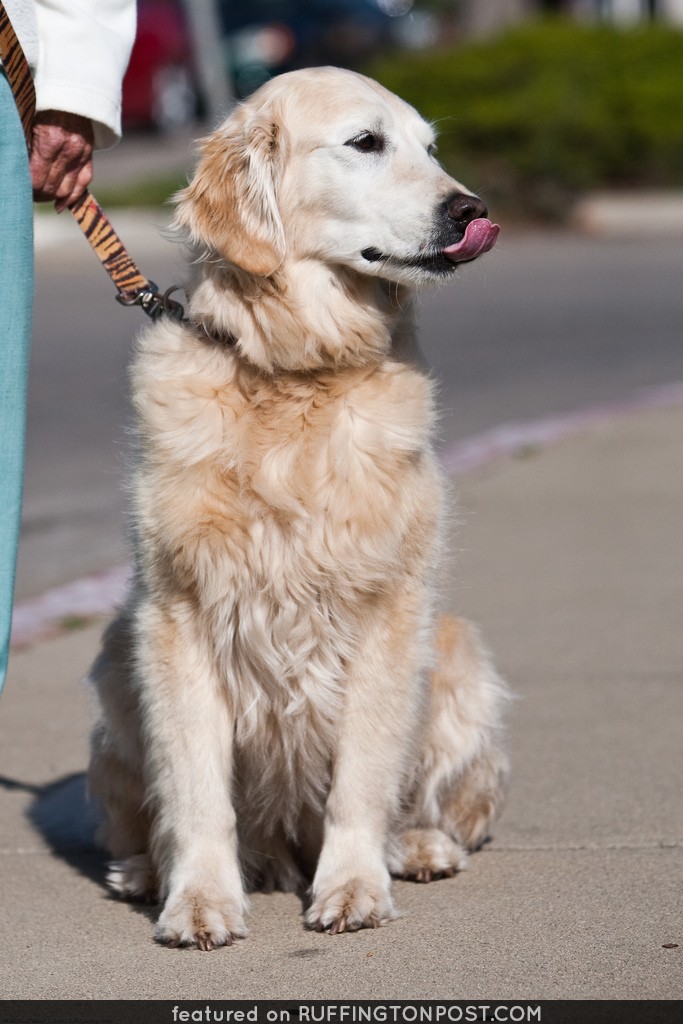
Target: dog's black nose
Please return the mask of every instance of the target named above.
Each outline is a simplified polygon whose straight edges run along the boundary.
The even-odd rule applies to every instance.
[[[454,193],[446,202],[446,208],[447,216],[463,231],[470,222],[476,219],[487,217],[488,211],[486,204],[476,196],[459,193]]]

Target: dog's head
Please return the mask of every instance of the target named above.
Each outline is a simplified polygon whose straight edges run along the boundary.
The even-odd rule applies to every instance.
[[[373,81],[352,72],[328,67],[288,73],[268,83],[243,104],[205,141],[197,172],[189,187],[179,194],[176,223],[193,243],[211,257],[263,278],[271,277],[287,261],[315,261],[406,285],[445,277],[460,263],[471,261],[494,246],[499,229],[488,220],[485,204],[445,172],[435,157],[435,133],[414,109]]]

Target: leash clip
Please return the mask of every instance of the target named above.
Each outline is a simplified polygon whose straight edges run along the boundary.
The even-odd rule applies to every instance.
[[[147,286],[132,294],[120,291],[116,297],[118,302],[123,305],[129,307],[138,305],[154,321],[165,315],[176,321],[181,322],[186,319],[183,305],[170,297],[173,292],[179,290],[180,286],[175,285],[170,287],[165,293],[160,293],[157,285],[152,281],[148,281]]]

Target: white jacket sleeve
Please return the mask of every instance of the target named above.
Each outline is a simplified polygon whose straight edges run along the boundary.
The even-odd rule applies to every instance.
[[[136,28],[136,0],[36,0],[39,48],[35,82],[38,110],[60,110],[90,118],[93,123],[96,148],[105,148],[114,144],[121,135],[121,86],[134,40]]]

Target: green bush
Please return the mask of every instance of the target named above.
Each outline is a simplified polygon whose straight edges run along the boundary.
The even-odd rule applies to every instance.
[[[657,26],[622,31],[606,27],[576,25],[562,20],[536,22],[488,42],[416,55],[402,55],[376,64],[367,72],[419,109],[438,128],[440,158],[451,173],[485,196],[492,207],[515,215],[563,219],[577,196],[588,190],[607,188],[683,188],[683,32]]]
[[[189,175],[178,173],[139,178],[119,185],[99,185],[96,176],[94,183],[94,191],[98,201],[106,209],[113,207],[162,207],[167,205],[176,192],[187,185]]]

